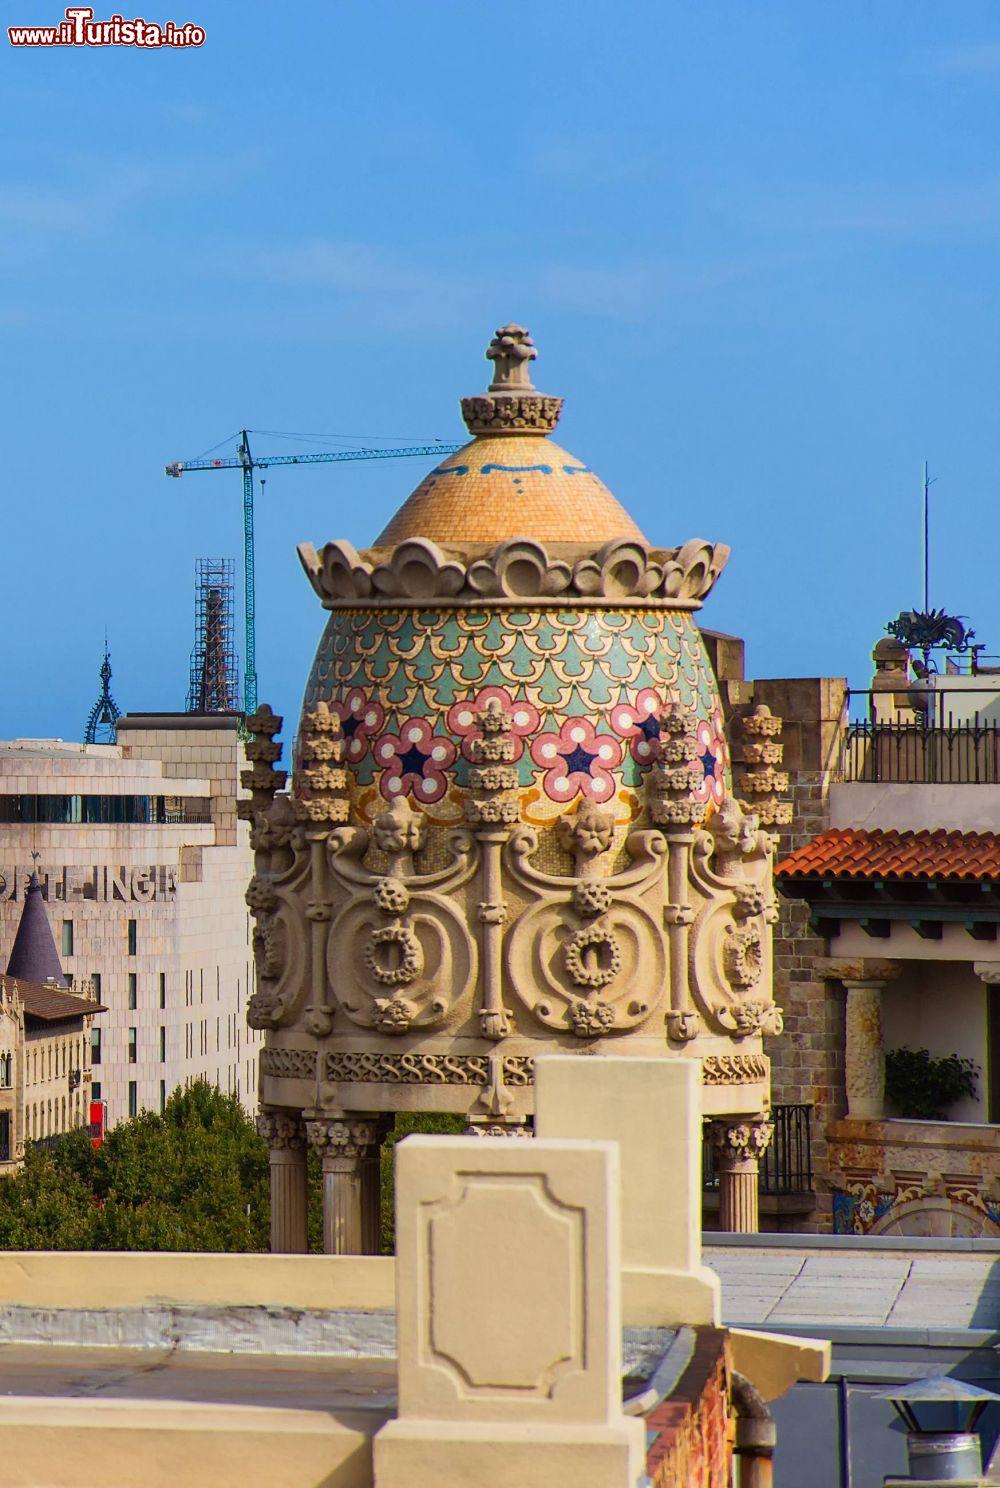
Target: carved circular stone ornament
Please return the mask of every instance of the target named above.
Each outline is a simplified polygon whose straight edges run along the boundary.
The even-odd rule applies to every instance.
[[[621,969],[622,959],[620,944],[611,931],[598,925],[592,925],[579,930],[566,942],[563,953],[566,970],[573,982],[578,986],[596,989],[606,986],[614,981]]]
[[[412,930],[400,924],[395,923],[372,931],[365,949],[365,959],[369,972],[380,985],[390,987],[408,985],[420,975],[423,967],[423,957],[420,945]]]

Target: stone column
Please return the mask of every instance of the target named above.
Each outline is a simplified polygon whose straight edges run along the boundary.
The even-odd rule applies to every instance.
[[[382,1143],[394,1127],[394,1116],[384,1116],[376,1121],[376,1138],[373,1144],[367,1148],[361,1162],[362,1246],[363,1253],[367,1255],[377,1255],[381,1253],[382,1243],[381,1166]]]
[[[854,1119],[881,1120],[884,1115],[885,1083],[885,1055],[881,1011],[883,982],[845,980],[846,998],[845,1061],[845,1081],[848,1117]]]
[[[270,1246],[272,1253],[305,1254],[308,1248],[307,1225],[307,1159],[305,1135],[301,1118],[296,1114],[265,1109],[257,1118],[257,1130],[269,1147],[270,1159]]]
[[[364,1224],[363,1177],[366,1166],[372,1163],[372,1148],[377,1154],[379,1139],[379,1122],[375,1119],[350,1116],[313,1115],[306,1120],[308,1140],[321,1153],[323,1181],[323,1250],[329,1254],[365,1254],[365,1241],[371,1239],[370,1207],[368,1225]]]
[[[898,976],[901,968],[898,962],[861,958],[855,961],[825,960],[820,964],[820,973],[826,980],[835,979],[841,981],[846,989],[845,1054],[845,1085],[848,1119],[881,1120],[884,1116],[885,1092],[885,1054],[882,1029],[882,994],[886,982]]]
[[[720,1229],[727,1232],[752,1233],[759,1229],[758,1186],[759,1159],[771,1140],[773,1125],[761,1116],[744,1121],[714,1120],[710,1123],[709,1137],[715,1149],[720,1181]]]

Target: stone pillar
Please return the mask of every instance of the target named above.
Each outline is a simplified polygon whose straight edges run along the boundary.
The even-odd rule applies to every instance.
[[[881,1011],[881,1000],[884,983],[880,981],[845,980],[846,1001],[845,1056],[845,1081],[848,1117],[854,1119],[882,1120],[884,1114],[885,1086],[885,1057]]]
[[[898,976],[901,968],[898,962],[861,958],[855,961],[828,959],[820,963],[820,974],[827,980],[834,979],[842,982],[846,990],[845,1045],[845,1087],[848,1119],[881,1120],[884,1115],[885,1093],[885,1056],[882,1028],[881,1003],[885,983]]]
[[[323,1249],[326,1254],[365,1254],[365,1241],[372,1242],[371,1203],[367,1226],[364,1219],[365,1207],[363,1200],[365,1170],[371,1168],[373,1150],[377,1155],[379,1144],[379,1124],[378,1119],[327,1115],[312,1115],[306,1121],[308,1140],[321,1153],[323,1181]]]
[[[264,1110],[257,1118],[257,1130],[270,1149],[270,1246],[272,1253],[305,1254],[308,1248],[307,1223],[307,1154],[303,1124],[297,1113]]]
[[[644,1422],[622,1412],[618,1149],[612,1142],[534,1140],[526,1141],[409,1136],[396,1150],[398,1409],[373,1439],[374,1477],[380,1488],[413,1488],[413,1484],[517,1484],[519,1488],[635,1488],[646,1461]]]
[[[773,1125],[761,1116],[744,1121],[714,1120],[709,1124],[709,1137],[715,1149],[720,1182],[719,1228],[726,1232],[753,1233],[759,1229],[758,1187],[759,1159],[771,1140]]]
[[[362,1241],[362,1252],[367,1255],[381,1255],[382,1243],[381,1165],[382,1144],[393,1128],[394,1117],[388,1116],[377,1119],[375,1142],[365,1150],[361,1165]]]
[[[720,1286],[718,1277],[702,1263],[702,1086],[700,1061],[688,1059],[599,1058],[561,1055],[535,1060],[535,1129],[539,1138],[616,1141],[620,1152],[622,1219],[622,1307],[625,1326],[720,1325]]]

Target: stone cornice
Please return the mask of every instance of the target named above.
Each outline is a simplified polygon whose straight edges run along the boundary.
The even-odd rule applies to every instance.
[[[441,605],[461,607],[511,603],[552,604],[562,608],[597,604],[688,610],[699,609],[728,560],[729,547],[694,538],[678,548],[656,548],[631,538],[609,543],[597,549],[574,543],[542,544],[534,540],[514,538],[498,545],[441,545],[416,537],[392,547],[356,551],[346,540],[327,543],[318,553],[310,543],[298,546],[300,560],[312,586],[326,609]]]

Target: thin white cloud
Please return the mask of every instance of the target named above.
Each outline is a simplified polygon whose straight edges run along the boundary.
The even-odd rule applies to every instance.
[[[536,144],[529,158],[529,168],[539,175],[555,181],[587,188],[637,182],[658,173],[662,166],[649,154],[637,148],[628,139],[613,139],[597,135],[574,135],[545,138]]]
[[[930,70],[945,76],[983,76],[1000,75],[1000,41],[988,41],[951,47],[935,55],[930,61]]]
[[[932,181],[903,186],[876,183],[791,192],[770,196],[763,193],[735,213],[744,224],[769,234],[850,234],[940,239],[971,231],[981,232],[1000,224],[1000,176],[991,176],[974,182]]]

